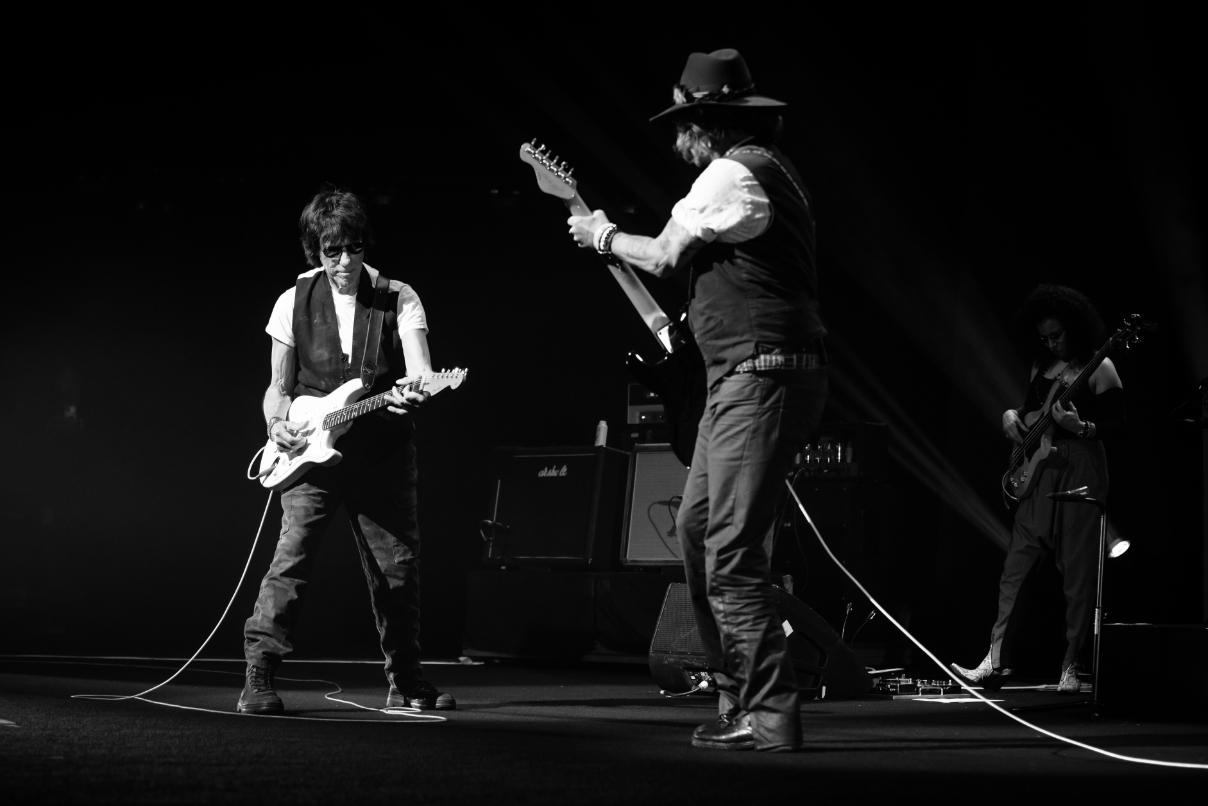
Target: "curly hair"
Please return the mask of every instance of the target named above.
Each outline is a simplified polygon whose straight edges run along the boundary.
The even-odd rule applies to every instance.
[[[1094,303],[1083,293],[1070,287],[1056,284],[1040,284],[1028,294],[1013,319],[1013,328],[1025,352],[1038,363],[1044,364],[1052,360],[1047,347],[1037,339],[1036,328],[1045,319],[1051,317],[1059,321],[1065,330],[1073,359],[1083,362],[1091,357],[1106,339],[1106,326]]]
[[[346,243],[358,241],[372,245],[372,230],[364,205],[358,196],[351,191],[326,183],[315,195],[301,213],[299,220],[300,239],[303,252],[310,266],[320,266],[320,249],[324,243]]]

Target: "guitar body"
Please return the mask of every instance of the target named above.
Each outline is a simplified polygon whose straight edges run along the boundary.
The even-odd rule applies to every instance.
[[[1029,433],[1035,428],[1044,428],[1038,438],[1040,443],[1029,453],[1025,445],[1016,446],[1011,455],[1007,471],[1002,478],[1002,487],[1004,494],[1014,501],[1021,500],[1029,491],[1040,466],[1053,452],[1052,429],[1051,419],[1049,415],[1053,402],[1059,391],[1066,388],[1059,380],[1055,380],[1041,409],[1035,412],[1028,412],[1022,420]]]
[[[356,418],[390,405],[393,399],[389,391],[362,400],[365,391],[359,378],[346,382],[325,396],[300,396],[291,402],[287,419],[292,422],[304,424],[299,432],[308,439],[303,446],[293,451],[282,451],[271,438],[260,451],[259,471],[254,477],[266,488],[275,490],[290,484],[312,467],[334,465],[342,460],[342,454],[335,447],[335,443]],[[434,395],[446,388],[457,388],[466,378],[469,371],[460,367],[421,375],[404,386],[400,390]]]
[[[365,391],[359,378],[347,382],[323,397],[301,396],[292,401],[287,417],[291,422],[306,423],[302,433],[307,437],[306,445],[293,452],[283,451],[270,439],[267,443],[261,456],[260,469],[260,483],[266,488],[275,490],[290,484],[312,467],[332,465],[341,461],[342,455],[334,446],[339,436],[347,430],[347,425],[330,430],[324,428],[322,423],[325,416],[358,400]]]
[[[671,431],[670,440],[673,453],[681,463],[689,467],[694,452],[698,426],[704,410],[706,387],[704,364],[695,342],[688,342],[653,363],[648,363],[632,351],[627,358],[627,366],[636,380],[660,396]]]
[[[1052,442],[1051,431],[1040,436],[1039,445],[1030,457],[1022,458],[1017,462],[1012,462],[1011,468],[1003,478],[1003,489],[1012,499],[1017,501],[1026,496],[1043,461],[1049,457],[1054,450]]]

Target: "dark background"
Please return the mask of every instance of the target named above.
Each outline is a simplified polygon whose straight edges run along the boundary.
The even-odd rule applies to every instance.
[[[497,446],[588,445],[601,418],[623,448],[628,350],[656,356],[656,345],[595,257],[570,245],[562,202],[541,193],[517,148],[535,137],[575,166],[581,195],[631,232],[655,234],[694,175],[671,154],[669,133],[646,119],[666,106],[688,51],[734,46],[746,55],[760,91],[789,102],[787,142],[817,207],[823,306],[836,367],[827,420],[887,422],[891,463],[881,560],[893,571],[878,591],[935,652],[976,661],[988,632],[1008,515],[997,494],[1006,454],[998,415],[1021,400],[1028,367],[1005,330],[1015,306],[1037,282],[1066,282],[1090,293],[1113,328],[1126,313],[1141,312],[1159,327],[1135,350],[1114,357],[1126,385],[1130,428],[1111,443],[1112,527],[1135,545],[1108,573],[1109,619],[1200,623],[1204,618],[1203,435],[1180,411],[1208,372],[1208,303],[1204,274],[1203,50],[1195,27],[1177,11],[1096,4],[1093,11],[830,12],[807,6],[793,25],[725,19],[708,26],[611,12],[569,20],[556,7],[492,13],[452,6],[417,18],[341,13],[306,20],[207,10],[194,17],[35,17],[13,21],[26,34],[6,50],[4,421],[7,427],[0,590],[5,652],[189,655],[224,612],[258,529],[266,494],[243,474],[264,433],[259,403],[268,378],[267,317],[275,298],[305,267],[296,237],[297,214],[323,180],[346,184],[369,199],[379,240],[366,260],[417,289],[428,311],[434,365],[470,368],[468,381],[420,413],[425,651],[433,657],[460,653],[468,575],[483,553],[477,521],[487,515],[490,453]],[[350,540],[332,531],[298,638],[303,654],[374,657],[376,642]],[[274,501],[249,573],[208,653],[232,657],[279,525]],[[683,301],[682,280],[649,280],[648,287],[670,312]]]

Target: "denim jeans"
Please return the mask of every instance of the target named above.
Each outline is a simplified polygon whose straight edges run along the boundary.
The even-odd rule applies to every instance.
[[[349,432],[335,445],[345,456],[338,465],[314,467],[281,493],[282,525],[272,562],[262,581],[252,616],[244,624],[244,655],[249,663],[275,665],[293,650],[290,639],[310,578],[313,558],[339,507],[345,507],[361,562],[385,660],[385,671],[404,680],[420,677],[419,615],[419,569],[420,549],[417,516],[417,472],[414,442],[407,440],[378,441],[369,429]]]
[[[688,586],[707,661],[720,691],[719,709],[724,712],[735,706],[751,713],[757,735],[762,724],[775,731],[797,732],[798,692],[770,577],[770,544],[794,454],[811,438],[820,421],[828,386],[826,370],[814,370],[732,374],[721,379],[709,392],[677,520]]]

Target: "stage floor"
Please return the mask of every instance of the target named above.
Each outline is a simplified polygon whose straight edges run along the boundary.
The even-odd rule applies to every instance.
[[[1205,769],[1163,766],[1145,761],[1208,766],[1208,724],[1193,714],[1114,714],[1095,707],[1091,694],[1059,695],[1041,680],[995,693],[1006,715],[964,693],[942,697],[878,696],[805,702],[803,710],[807,749],[795,754],[701,751],[689,747],[691,728],[715,715],[715,699],[707,695],[663,697],[644,665],[631,662],[525,663],[503,660],[425,664],[426,677],[458,698],[458,711],[414,713],[383,713],[385,685],[378,662],[290,661],[280,669],[277,686],[289,712],[283,717],[248,717],[232,711],[243,679],[240,660],[197,660],[171,682],[137,699],[105,699],[138,694],[171,676],[183,662],[162,659],[37,658],[0,656],[0,787],[6,803],[393,802],[405,803],[748,803],[783,797],[803,804],[823,796],[827,802],[1018,802],[1022,796],[1139,797],[1163,802],[1184,787],[1208,785]]]

